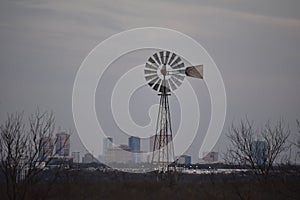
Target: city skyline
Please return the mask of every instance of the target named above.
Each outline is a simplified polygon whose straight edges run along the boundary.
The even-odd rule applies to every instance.
[[[139,144],[140,139],[139,137],[131,136],[127,138],[129,139],[127,144],[122,143],[118,144],[113,143],[113,140],[114,141],[112,137],[107,137],[103,139],[103,147],[105,148],[102,155],[99,155],[99,161],[102,162],[104,158],[104,162],[108,162],[107,158],[105,157],[105,153],[106,154],[110,151],[120,152],[122,154],[119,156],[115,156],[110,160],[115,161],[121,160],[123,162],[127,160],[128,161],[140,162],[138,158],[134,155],[132,154],[132,158],[121,150],[129,151],[132,153],[137,153],[142,153],[141,148],[140,143]],[[187,164],[194,163],[200,163],[205,162],[209,163],[218,161],[218,152],[212,151],[214,152],[209,152],[204,154],[203,157],[194,160],[197,160],[197,162],[192,162],[192,156],[184,154],[182,155],[175,155],[175,157],[174,161],[178,160],[180,158],[184,159],[178,162],[183,164],[183,163]],[[153,148],[153,145],[154,141],[153,140],[154,136],[148,140],[150,149],[149,150],[148,152],[152,152]],[[213,156],[212,160],[208,159],[205,158],[212,153],[216,155],[214,156]],[[150,163],[152,159],[148,157],[146,162]],[[89,153],[85,153],[87,154],[82,153],[82,155],[93,154]],[[93,157],[96,156],[98,155],[93,155]],[[146,152],[148,151],[144,152],[143,153],[148,153]]]

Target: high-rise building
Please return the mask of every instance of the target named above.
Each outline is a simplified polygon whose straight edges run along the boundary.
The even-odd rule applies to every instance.
[[[186,155],[182,155],[178,157],[178,159],[177,163],[180,164],[191,164],[191,156]]]
[[[44,137],[41,139],[42,147],[41,145],[41,150],[39,154],[40,159],[43,160],[44,160],[53,155],[54,145],[53,146],[53,141],[51,137]]]
[[[110,150],[113,146],[113,138],[109,137],[107,137],[103,139],[103,153],[105,156],[105,152],[106,153],[109,148]]]
[[[73,163],[79,163],[80,161],[80,152],[72,152]]]
[[[121,145],[118,147],[114,147],[107,150],[106,155],[106,162],[111,163],[127,163],[132,162],[132,153],[130,149],[127,145]]]
[[[93,155],[90,153],[86,153],[82,159],[82,162],[85,163],[90,163],[95,162]]]
[[[139,152],[140,150],[140,139],[141,138],[132,136],[130,137],[129,137],[128,141],[129,147],[132,152]]]
[[[254,141],[251,145],[251,151],[256,162],[256,164],[261,165],[265,163],[266,155],[265,156],[266,149],[266,145],[267,145],[265,141]]]
[[[70,154],[70,135],[64,132],[60,132],[62,133],[57,133],[56,136],[56,146],[55,151],[56,149],[56,154],[59,156],[69,156]]]
[[[203,155],[203,159],[204,161],[210,163],[219,161],[218,160],[218,152],[204,152]]]
[[[109,156],[111,155],[108,153],[113,147],[113,138],[109,137],[105,137],[107,138],[103,138],[103,153],[102,162],[109,162],[110,160]]]
[[[149,156],[148,152],[142,151],[138,151],[140,152],[132,152],[132,161],[135,163],[148,163],[149,161]]]

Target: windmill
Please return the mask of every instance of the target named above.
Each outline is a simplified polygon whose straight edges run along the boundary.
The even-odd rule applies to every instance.
[[[177,55],[169,51],[161,51],[152,55],[146,62],[144,72],[146,81],[150,87],[159,93],[160,98],[160,102],[158,115],[156,127],[156,132],[154,136],[153,147],[153,152],[151,160],[152,167],[159,172],[167,173],[172,171],[176,171],[175,165],[171,166],[170,163],[174,161],[174,151],[172,131],[170,110],[169,105],[168,96],[170,96],[172,91],[176,90],[182,83],[185,77],[186,76],[203,79],[203,65],[192,66],[186,67],[182,59]]]

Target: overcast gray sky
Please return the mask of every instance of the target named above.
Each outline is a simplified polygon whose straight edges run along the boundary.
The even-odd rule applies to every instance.
[[[228,125],[234,120],[238,120],[247,114],[249,119],[254,119],[259,125],[269,119],[274,120],[284,116],[294,132],[296,118],[300,118],[300,23],[300,2],[296,0],[255,0],[251,1],[241,0],[182,1],[134,0],[104,1],[30,0],[0,0],[0,7],[0,110],[0,120],[4,120],[7,112],[13,112],[23,110],[27,113],[33,112],[37,105],[41,108],[55,111],[57,125],[66,129],[71,128],[75,130],[72,114],[72,89],[77,70],[85,57],[97,44],[112,35],[131,28],[150,26],[162,27],[174,29],[193,37],[196,41],[203,45],[217,64],[223,77],[226,89],[228,103],[227,114],[224,131],[214,150],[223,151],[226,145],[225,135]],[[201,136],[193,143],[188,153],[196,157],[198,153]],[[107,129],[113,132],[118,131],[109,117],[99,119],[108,122]],[[83,150],[76,137],[73,141],[72,150]],[[99,112],[107,106],[101,102],[96,105]],[[133,117],[137,115],[137,122],[140,117],[133,108]],[[205,105],[209,99],[201,97]],[[205,90],[205,87],[199,86],[199,90]],[[198,84],[192,81],[193,87]],[[97,98],[101,98],[101,90]],[[208,120],[204,121],[204,128]],[[124,143],[128,141],[119,141]]]

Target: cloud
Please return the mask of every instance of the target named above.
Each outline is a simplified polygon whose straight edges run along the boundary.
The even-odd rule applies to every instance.
[[[249,23],[270,27],[285,28],[299,31],[300,27],[300,19],[275,16],[248,11],[244,11],[235,6],[238,3],[234,0],[226,1],[226,5],[234,5],[230,9],[225,6],[221,7],[221,1],[213,1],[218,3],[204,4],[196,2],[168,1],[130,1],[122,0],[101,2],[93,0],[84,1],[74,0],[71,3],[66,0],[54,1],[47,1],[25,0],[21,1],[6,2],[2,8],[6,13],[9,8],[12,14],[7,13],[10,17],[1,18],[0,25],[3,29],[10,29],[38,39],[42,35],[52,46],[55,42],[60,46],[70,39],[77,41],[86,40],[102,40],[113,34],[127,29],[146,26],[158,26],[176,29],[192,36],[211,38],[220,38],[235,34],[233,30]]]

